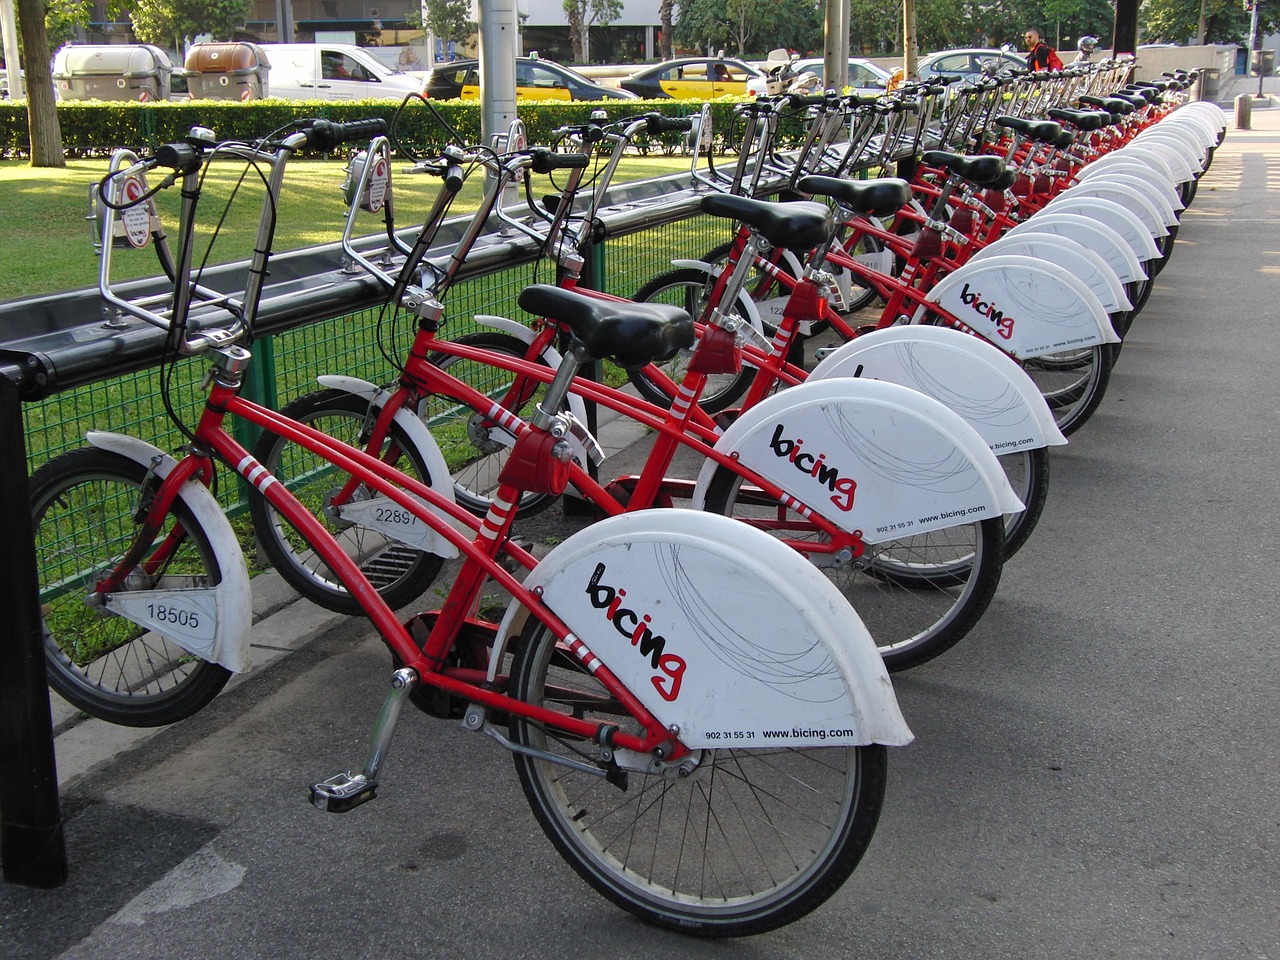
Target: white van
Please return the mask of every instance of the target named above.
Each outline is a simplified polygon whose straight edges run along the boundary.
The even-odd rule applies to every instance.
[[[385,65],[363,49],[355,45],[335,43],[309,44],[262,44],[261,48],[270,64],[269,94],[273,97],[292,99],[346,100],[372,98],[402,99],[406,94],[420,92],[422,80]]]

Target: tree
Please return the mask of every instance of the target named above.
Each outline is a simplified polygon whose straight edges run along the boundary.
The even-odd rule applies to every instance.
[[[784,48],[807,52],[821,50],[823,17],[817,0],[677,0],[679,15],[674,31],[674,38],[681,47],[702,50],[710,46],[735,50],[739,56],[763,55],[776,48]]]
[[[1201,0],[1146,0],[1140,11],[1140,23],[1144,42],[1186,42],[1196,39],[1201,9]],[[1208,0],[1204,3],[1205,23],[1204,43],[1244,43],[1248,37],[1251,13],[1237,0]],[[1280,19],[1280,11],[1275,3],[1262,3],[1259,8],[1259,35],[1264,36],[1274,32]]]
[[[243,27],[250,10],[250,0],[135,0],[129,13],[134,33],[140,41],[181,50],[184,39],[193,38],[201,34],[210,34],[214,40],[224,41],[233,39],[236,31]]]
[[[73,37],[77,29],[89,25],[92,13],[92,4],[87,0],[48,0],[45,20],[47,40],[51,50],[56,50]]]
[[[477,32],[478,24],[468,18],[471,6],[468,0],[425,0],[426,22],[422,24],[419,10],[411,11],[408,18],[410,25],[424,26],[428,30],[447,48],[450,41],[454,41],[459,46]]]
[[[50,66],[50,51],[45,22],[46,8],[44,0],[18,0],[17,7],[18,26],[25,54],[25,76],[32,166],[58,168],[65,167]]]
[[[606,26],[622,13],[622,0],[563,0],[563,7],[570,30],[575,63],[587,63],[589,56],[589,28],[595,24]]]

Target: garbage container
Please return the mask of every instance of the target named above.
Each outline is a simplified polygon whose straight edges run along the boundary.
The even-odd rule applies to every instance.
[[[268,73],[270,66],[265,53],[257,44],[247,42],[194,44],[187,53],[184,67],[191,99],[244,100],[259,99],[268,96]]]
[[[1275,71],[1275,50],[1263,49],[1252,51],[1251,67],[1253,75],[1263,77],[1274,75]]]
[[[1209,67],[1199,69],[1199,91],[1198,96],[1199,100],[1215,101],[1219,99],[1221,85],[1220,80],[1221,70],[1215,67]]]
[[[59,100],[80,100],[93,99],[115,101],[131,100],[146,101],[169,99],[172,65],[164,51],[157,47],[145,44],[122,45],[67,45],[55,54],[52,75]]]

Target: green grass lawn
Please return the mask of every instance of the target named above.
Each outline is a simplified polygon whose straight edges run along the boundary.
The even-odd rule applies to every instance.
[[[25,161],[0,161],[0,206],[11,229],[0,234],[0,301],[96,286],[98,267],[87,217],[89,190],[107,171],[107,160],[73,160],[62,170],[29,167]],[[341,193],[346,161],[296,161],[289,167],[279,213],[275,250],[280,251],[335,241],[340,237],[346,209]],[[236,195],[210,256],[210,263],[235,261],[249,257],[262,198],[262,186],[252,172],[236,190],[243,171],[227,164],[211,170],[201,202],[202,241],[196,247],[197,261],[208,247],[209,226],[220,220],[234,191]],[[396,224],[408,226],[421,221],[433,198],[438,180],[403,176],[395,179]],[[688,160],[680,157],[625,158],[614,182],[655,177],[688,170]],[[113,258],[113,274],[119,279],[157,275],[159,271],[152,249],[140,251],[120,250]],[[480,194],[482,177],[472,176],[454,206],[455,214],[474,210]],[[157,199],[167,226],[176,213],[179,191],[170,188]],[[380,216],[365,214],[365,234],[381,230]]]

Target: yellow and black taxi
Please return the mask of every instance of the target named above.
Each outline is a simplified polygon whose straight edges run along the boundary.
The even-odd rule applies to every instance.
[[[701,58],[689,57],[665,61],[638,71],[620,81],[621,88],[645,99],[711,99],[727,95],[747,95],[747,81],[764,76],[761,70],[741,60],[730,58]]]
[[[517,58],[516,65],[517,100],[564,100],[595,101],[609,99],[633,99],[635,95],[619,89],[599,84],[554,61],[530,58]],[[480,99],[480,74],[478,60],[471,59],[438,64],[431,70],[424,87],[424,92],[428,97],[438,99]]]

